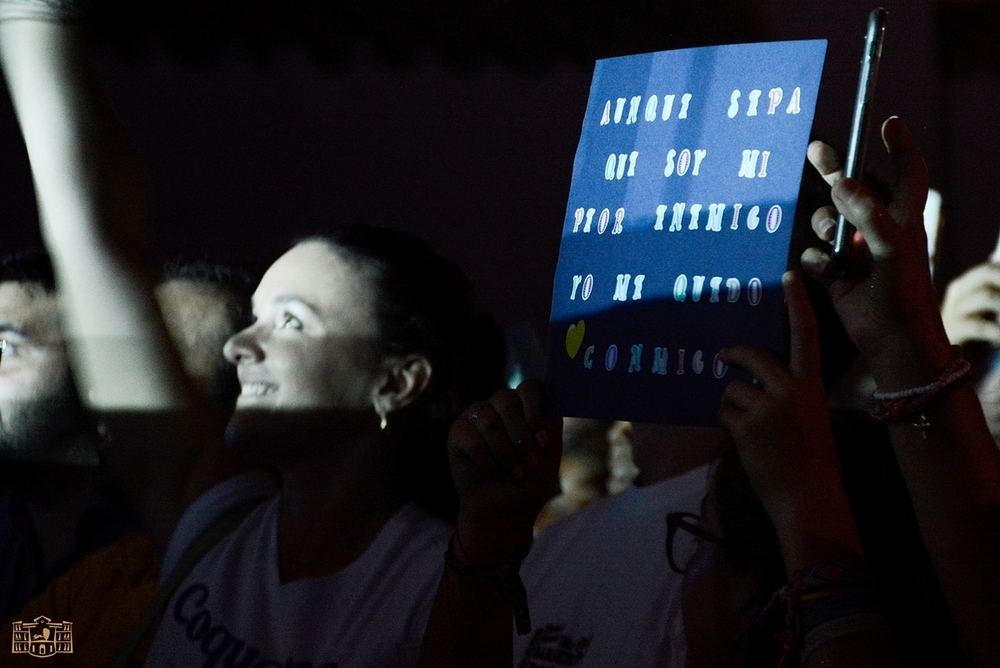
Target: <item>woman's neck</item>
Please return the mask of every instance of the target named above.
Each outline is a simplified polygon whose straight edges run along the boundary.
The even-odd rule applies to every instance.
[[[374,540],[385,524],[406,501],[396,484],[391,459],[385,455],[383,444],[368,442],[353,445],[345,452],[342,444],[337,444],[338,456],[318,461],[305,461],[281,467],[282,487],[278,519],[278,552],[280,580],[284,582],[330,575],[342,570],[359,557]]]

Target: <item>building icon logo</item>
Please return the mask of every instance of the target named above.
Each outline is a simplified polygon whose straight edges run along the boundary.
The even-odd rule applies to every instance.
[[[44,658],[58,654],[73,654],[72,633],[72,622],[53,623],[49,618],[42,616],[36,618],[31,622],[13,622],[13,632],[12,653],[16,654],[23,653],[35,657]]]

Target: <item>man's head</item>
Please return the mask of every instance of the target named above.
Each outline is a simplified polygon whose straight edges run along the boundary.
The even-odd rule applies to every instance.
[[[194,262],[177,261],[167,265],[155,293],[156,299],[170,336],[178,351],[186,373],[206,396],[211,397],[223,412],[231,411],[239,391],[235,368],[223,357],[223,347],[228,338],[248,324],[250,316],[250,297],[260,277],[259,273],[247,267],[202,261]]]
[[[65,343],[60,326],[58,302],[55,294],[53,272],[47,256],[39,252],[11,255],[0,260],[0,339],[6,341],[6,347],[0,360],[0,456],[6,459],[42,464],[95,466],[97,462],[93,427],[77,394],[70,371]]]

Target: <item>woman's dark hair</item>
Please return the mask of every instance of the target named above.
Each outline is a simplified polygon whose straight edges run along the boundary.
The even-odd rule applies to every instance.
[[[415,501],[429,511],[451,522],[457,514],[458,500],[452,481],[445,443],[450,426],[469,403],[485,398],[501,387],[505,358],[502,332],[490,316],[478,310],[471,284],[462,271],[421,241],[405,233],[386,228],[349,225],[305,240],[325,243],[372,276],[375,289],[375,308],[380,352],[385,355],[423,354],[430,361],[433,370],[430,385],[417,401],[389,416],[389,431],[397,445],[397,483]]]
[[[781,643],[774,637],[784,626],[784,609],[776,606],[765,614],[765,610],[773,594],[784,585],[786,578],[783,558],[775,529],[748,479],[735,447],[727,447],[718,465],[713,485],[718,505],[718,516],[724,543],[723,552],[728,565],[742,572],[753,570],[762,585],[756,603],[761,611],[751,629],[747,645],[746,668],[771,668],[777,665],[781,650]]]

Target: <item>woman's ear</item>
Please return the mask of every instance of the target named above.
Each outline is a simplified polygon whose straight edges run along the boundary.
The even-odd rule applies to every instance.
[[[401,409],[416,401],[428,387],[432,379],[433,369],[430,360],[423,355],[413,354],[391,359],[386,361],[381,383],[373,391],[373,404],[378,414],[385,415]]]

